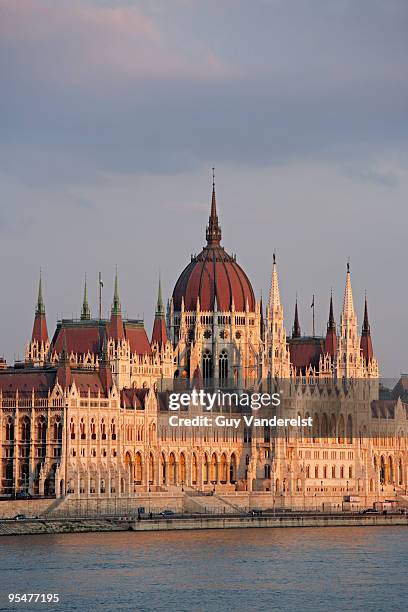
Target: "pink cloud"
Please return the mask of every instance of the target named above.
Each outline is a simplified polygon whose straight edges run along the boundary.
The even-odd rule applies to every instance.
[[[209,50],[197,50],[188,57],[177,48],[176,42],[168,39],[151,17],[144,14],[138,8],[130,6],[107,6],[92,4],[78,0],[73,0],[55,3],[49,0],[3,0],[0,4],[0,47],[4,53],[13,55],[20,61],[22,73],[32,76],[32,69],[38,74],[59,81],[82,84],[95,78],[148,76],[152,77],[211,78],[236,76],[236,71],[226,66]]]

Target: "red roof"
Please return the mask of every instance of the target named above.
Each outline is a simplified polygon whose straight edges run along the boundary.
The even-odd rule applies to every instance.
[[[116,313],[112,312],[110,321],[107,327],[107,334],[108,338],[111,338],[115,340],[125,340],[125,335],[122,317],[120,312]]]
[[[362,350],[364,358],[368,361],[373,358],[373,349],[371,336],[369,333],[365,334],[364,331],[361,337],[360,346]]]
[[[320,355],[324,353],[324,342],[323,338],[311,337],[304,337],[302,338],[295,338],[288,339],[291,363],[293,364],[296,369],[304,371],[307,367],[311,366],[318,369]]]
[[[336,354],[337,350],[337,338],[336,331],[333,329],[328,329],[327,331],[324,348],[324,353],[330,355],[334,358]]]
[[[255,296],[250,282],[242,268],[238,265],[233,257],[229,256],[221,246],[206,246],[200,254],[191,261],[181,274],[175,286],[173,293],[174,309],[180,311],[183,296],[186,311],[194,311],[197,306],[197,298],[200,297],[200,310],[213,311],[216,298],[219,311],[230,311],[233,300],[236,311],[244,311],[248,300],[249,310],[255,312]]]
[[[55,370],[46,371],[44,370],[28,370],[21,369],[17,370],[8,370],[0,371],[0,388],[3,394],[3,397],[14,396],[18,388],[19,395],[29,397],[34,389],[36,395],[40,395],[46,397],[49,389],[53,387],[55,382],[56,374]]]
[[[151,349],[146,332],[142,323],[138,321],[126,321],[122,324],[122,319],[118,320],[118,315],[112,315],[112,319],[108,322],[104,321],[64,321],[58,325],[53,338],[53,346],[55,351],[60,354],[66,342],[66,353],[85,354],[89,352],[92,354],[100,354],[102,347],[104,338],[106,333],[108,338],[125,338],[129,341],[131,353],[151,355]],[[123,335],[120,329],[121,327],[123,331]]]
[[[167,332],[166,324],[165,320],[163,316],[156,316],[154,322],[152,336],[152,344],[157,342],[160,346],[165,345],[168,339]]]
[[[89,351],[92,354],[98,354],[101,349],[101,332],[104,330],[99,327],[99,322],[87,322],[87,324],[79,323],[75,325],[70,324],[66,325],[63,323],[57,327],[54,335],[52,344],[57,353],[61,353],[63,348],[64,340],[66,343],[66,350],[68,354],[72,353],[85,354]]]
[[[48,333],[45,314],[37,313],[35,315],[32,334],[32,341],[36,340],[40,343],[46,343],[48,340]]]
[[[131,354],[147,355],[151,355],[152,351],[148,339],[146,332],[143,325],[139,323],[125,322],[125,331],[126,337],[129,342]]]

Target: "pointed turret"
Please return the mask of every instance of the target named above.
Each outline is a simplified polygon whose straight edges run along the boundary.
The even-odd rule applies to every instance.
[[[212,192],[211,209],[209,219],[209,223],[206,230],[206,237],[208,246],[219,246],[221,239],[221,227],[219,226],[216,205],[215,180],[215,170],[213,167],[213,177]]]
[[[49,342],[46,320],[45,306],[44,304],[42,292],[42,282],[41,271],[40,273],[37,302],[36,305],[34,322],[32,334],[32,342],[37,341],[41,346],[41,342],[45,344]]]
[[[373,350],[370,327],[368,316],[368,310],[367,299],[365,296],[364,316],[361,339],[360,344],[363,356],[367,362],[372,359],[374,354]]]
[[[155,316],[153,328],[152,337],[151,343],[157,343],[160,347],[165,345],[168,339],[167,332],[164,309],[162,297],[161,280],[159,276],[158,295]]]
[[[87,281],[85,276],[84,289],[84,294],[82,307],[81,312],[81,320],[89,320],[91,316],[90,310],[88,302],[87,287]]]
[[[260,302],[260,336],[263,341],[265,338],[265,324],[264,319],[263,304],[263,300],[262,293],[261,291]]]
[[[348,261],[347,266],[347,272],[345,289],[343,305],[343,317],[348,318],[352,317],[355,313],[354,308],[352,291],[350,269],[350,265]]]
[[[119,297],[118,284],[118,278],[117,269],[116,269],[114,285],[114,293],[112,309],[112,313],[116,314],[120,314],[121,312],[121,306]]]
[[[270,293],[269,292],[268,310],[271,317],[272,310],[273,311],[281,307],[281,306],[278,275],[277,271],[276,262],[276,257],[274,252],[273,254],[273,259],[271,280]]]
[[[125,336],[123,323],[121,311],[121,306],[119,296],[118,284],[118,280],[117,269],[115,275],[114,291],[113,304],[112,303],[111,317],[108,330],[109,332],[109,338],[116,340],[124,340]]]
[[[298,307],[297,298],[295,304],[295,308],[294,323],[292,333],[292,338],[300,338],[301,336],[301,331],[299,322],[298,311]]]
[[[336,326],[334,318],[333,307],[333,297],[331,292],[330,300],[329,313],[329,317],[327,327],[327,331],[325,341],[325,354],[330,354],[333,358],[336,354],[337,348],[337,343]]]

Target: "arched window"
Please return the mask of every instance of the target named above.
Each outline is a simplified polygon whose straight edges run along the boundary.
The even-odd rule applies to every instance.
[[[176,463],[174,453],[172,452],[169,457],[169,484],[174,486],[177,482],[176,471]]]
[[[12,418],[10,417],[9,417],[6,424],[6,441],[14,441],[14,422]]]
[[[152,453],[150,453],[149,458],[149,485],[154,484],[154,458]]]
[[[218,481],[218,472],[217,457],[215,453],[213,453],[211,458],[210,473],[210,481],[214,483]]]
[[[180,481],[182,485],[186,483],[186,462],[184,453],[180,453],[180,464],[179,469],[180,477]]]
[[[38,438],[38,442],[42,444],[46,444],[46,425],[45,418],[42,416],[39,418],[37,432]]]
[[[141,484],[142,482],[143,475],[142,462],[142,458],[140,453],[136,453],[135,462],[135,478],[136,484]]]
[[[236,457],[234,453],[231,455],[230,466],[230,473],[229,475],[231,484],[235,484],[236,480],[236,465],[237,467]]]
[[[221,457],[221,472],[220,479],[221,483],[226,484],[227,482],[227,461],[225,453],[223,453]]]
[[[203,478],[204,480],[204,484],[208,484],[209,478],[209,462],[207,453],[205,453],[204,458],[204,474]]]
[[[62,424],[60,421],[60,417],[56,417],[54,424],[54,440],[60,443],[62,440]]]
[[[197,459],[195,453],[193,453],[192,458],[192,484],[195,485],[197,484],[198,476],[198,472]]]
[[[205,381],[208,381],[212,376],[212,356],[209,350],[206,350],[203,355],[203,377]]]
[[[222,350],[219,356],[219,378],[221,382],[226,382],[228,378],[228,355],[226,350]]]
[[[380,482],[381,484],[385,484],[385,463],[384,458],[385,457],[381,456],[380,467]]]
[[[30,434],[31,436],[30,427],[30,419],[26,416],[22,419],[21,430],[21,434],[22,442],[25,443],[29,443],[30,441]]]

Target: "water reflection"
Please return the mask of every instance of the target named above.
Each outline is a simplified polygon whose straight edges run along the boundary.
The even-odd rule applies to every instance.
[[[303,610],[384,610],[389,607],[404,610],[408,593],[403,568],[408,566],[408,533],[405,527],[369,528],[340,528],[226,530],[222,531],[90,534],[2,538],[0,563],[2,600],[7,592],[60,592],[63,610],[117,609],[132,610],[246,610],[250,609]]]

